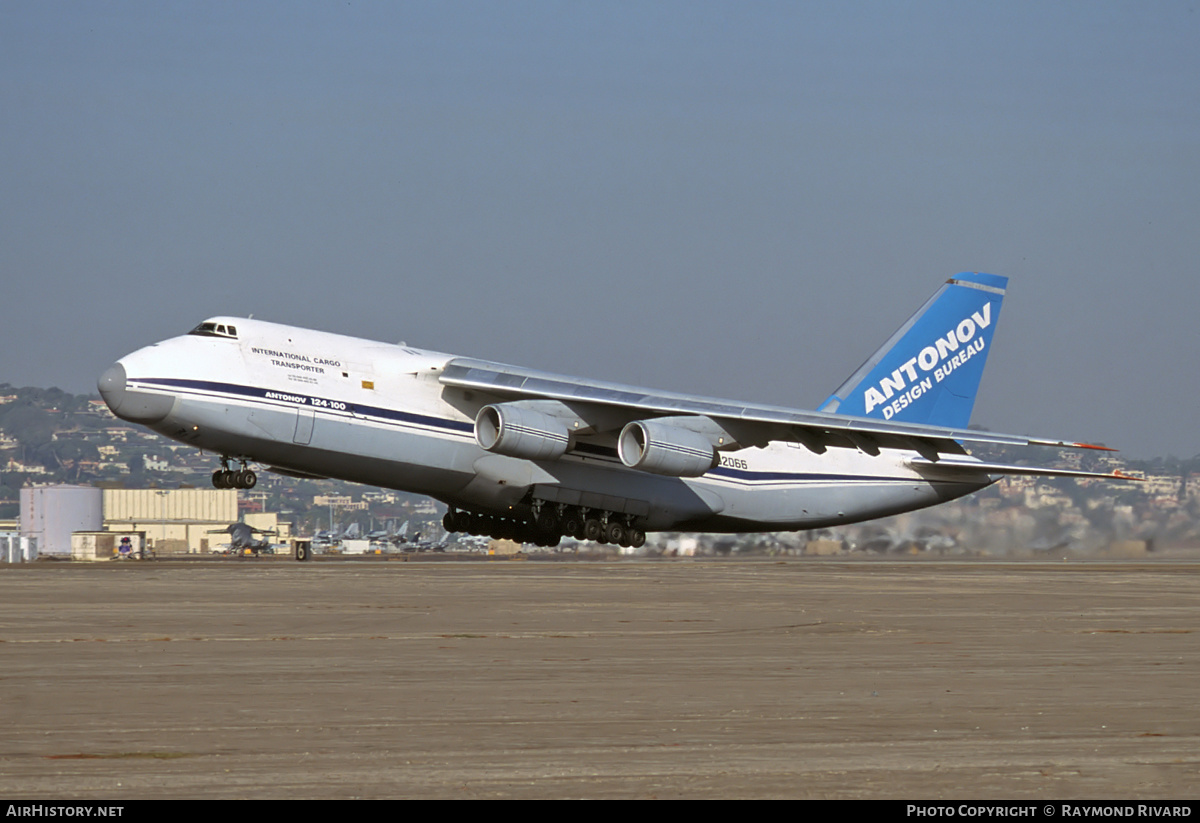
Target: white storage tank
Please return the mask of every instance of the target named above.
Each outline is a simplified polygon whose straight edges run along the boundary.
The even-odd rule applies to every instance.
[[[35,538],[40,555],[70,557],[72,549],[72,533],[78,531],[100,531],[102,522],[102,494],[100,489],[88,486],[70,485],[27,487],[20,489],[20,532],[22,537]]]

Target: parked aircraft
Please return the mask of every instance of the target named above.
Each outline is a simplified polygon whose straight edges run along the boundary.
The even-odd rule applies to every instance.
[[[635,388],[248,319],[215,316],[186,333],[122,357],[99,378],[99,390],[115,415],[221,456],[214,486],[247,488],[257,481],[249,461],[292,476],[340,479],[433,496],[447,505],[446,530],[553,545],[564,535],[638,547],[649,531],[746,532],[796,530],[840,525],[935,505],[980,490],[1006,474],[1120,478],[1124,475],[989,463],[972,457],[963,444],[1048,445],[1071,450],[1103,446],[968,430],[974,400],[998,320],[1007,278],[968,272],[951,278],[814,412]]]
[[[210,530],[206,533],[213,534],[224,533],[230,535],[230,553],[241,555],[248,551],[257,557],[261,553],[273,553],[273,548],[268,540],[254,538],[255,533],[265,536],[277,536],[276,531],[258,529],[240,521],[232,524],[223,529]]]

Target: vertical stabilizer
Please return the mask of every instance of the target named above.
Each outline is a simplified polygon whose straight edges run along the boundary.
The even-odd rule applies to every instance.
[[[976,273],[962,273],[950,279],[823,403],[819,411],[845,415],[958,428],[967,428],[1007,285],[1007,277]]]

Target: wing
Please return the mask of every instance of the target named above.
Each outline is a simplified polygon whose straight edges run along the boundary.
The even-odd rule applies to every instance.
[[[929,465],[939,464],[950,456],[959,456],[952,469],[962,472],[968,471],[961,443],[1089,449],[1113,451],[1107,447],[1076,442],[879,420],[663,392],[619,384],[575,378],[469,358],[455,358],[447,363],[438,379],[445,386],[483,393],[498,408],[520,409],[564,423],[562,450],[568,434],[626,433],[630,426],[653,421],[667,427],[705,436],[717,452],[776,442],[796,442],[819,454],[830,448],[856,448],[876,455],[883,447],[917,451]],[[1043,473],[1062,474],[1060,470],[1035,470],[1025,467],[972,462],[970,471],[997,474]],[[1120,476],[1083,473],[1079,476]]]

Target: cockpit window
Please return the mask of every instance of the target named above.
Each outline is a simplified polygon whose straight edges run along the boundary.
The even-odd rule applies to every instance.
[[[203,322],[188,333],[192,335],[220,337],[226,338],[237,339],[237,334],[236,327],[230,325],[218,324],[211,322]]]

